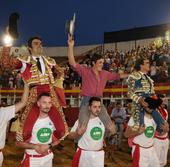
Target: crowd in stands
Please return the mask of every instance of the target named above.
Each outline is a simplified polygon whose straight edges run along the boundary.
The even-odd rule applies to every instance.
[[[104,58],[105,60],[103,68],[108,71],[117,72],[125,72],[130,73],[133,71],[135,62],[137,58],[141,57],[146,57],[150,59],[151,63],[151,68],[150,75],[153,80],[160,83],[163,82],[169,82],[170,80],[170,45],[167,41],[162,41],[162,43],[158,44],[154,42],[150,43],[147,47],[141,47],[139,46],[126,52],[120,51],[110,50],[106,50],[104,54]],[[23,81],[22,81],[20,73],[16,72],[5,71],[1,74],[0,81],[0,87],[5,88],[19,88],[23,87]],[[81,85],[81,79],[77,73],[67,64],[63,67],[65,70],[65,75],[64,86],[65,88],[76,87],[80,87]],[[89,55],[86,55],[81,59],[79,63],[84,65],[85,66],[90,67],[91,65],[90,58],[91,60],[91,55],[87,54]],[[109,82],[108,85],[119,84],[121,84],[121,82],[115,81],[113,82]]]
[[[151,69],[150,74],[149,74],[154,81],[159,83],[164,82],[169,82],[170,80],[170,44],[164,41],[163,41],[161,45],[158,45],[158,44],[154,42],[150,43],[147,47],[141,47],[139,46],[135,49],[130,50],[125,52],[119,51],[107,50],[104,54],[104,60],[105,58],[104,66],[103,68],[108,71],[117,72],[125,72],[130,73],[133,71],[135,62],[139,57],[146,57],[150,59],[151,65]],[[73,86],[79,86],[81,82],[81,78],[77,75],[78,74],[72,70],[69,66],[66,66],[65,68],[66,73],[65,86],[69,86],[70,84]],[[80,61],[80,64],[82,64],[85,66],[89,67],[91,66],[90,57],[92,55],[87,55],[84,59]],[[116,81],[108,83],[109,84],[115,84],[115,82]]]
[[[6,70],[1,73],[0,82],[0,88],[13,88],[11,89],[16,88],[23,88],[24,83],[23,83],[21,75],[19,72],[14,72],[7,70]]]

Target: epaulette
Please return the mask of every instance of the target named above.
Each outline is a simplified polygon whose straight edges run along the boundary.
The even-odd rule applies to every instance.
[[[142,74],[139,72],[134,72],[130,75],[128,76],[134,79],[138,80],[142,78]]]
[[[48,64],[54,66],[56,65],[56,63],[54,59],[48,56],[42,56],[43,58],[47,63]]]
[[[20,55],[16,58],[22,62],[27,63],[29,63],[31,59],[31,56],[29,55]]]

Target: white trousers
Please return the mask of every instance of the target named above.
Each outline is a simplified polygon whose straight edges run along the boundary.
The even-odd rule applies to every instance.
[[[3,154],[1,150],[0,155],[0,167],[2,167],[3,159]]]
[[[30,167],[52,167],[52,161],[54,156],[53,153],[51,153],[47,155],[42,157],[30,157],[29,160]]]
[[[103,150],[99,151],[88,151],[82,150],[79,162],[79,167],[104,167],[104,152]]]
[[[160,167],[164,167],[167,163],[168,150],[169,146],[169,140],[168,138],[164,140],[159,140],[161,139],[154,138],[154,146],[158,157],[160,162]]]
[[[159,160],[158,158],[154,147],[146,148],[139,147],[141,148],[139,148],[140,150],[139,165],[139,167],[160,167]],[[133,154],[134,150],[136,146],[132,146],[132,156]]]

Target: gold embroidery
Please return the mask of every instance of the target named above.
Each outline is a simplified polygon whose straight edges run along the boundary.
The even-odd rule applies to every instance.
[[[48,84],[50,88],[50,94],[52,98],[52,103],[56,109],[56,112],[60,112],[59,113],[64,124],[65,130],[64,134],[60,140],[63,140],[68,134],[68,128],[63,111],[61,106],[60,106],[58,98],[54,89],[55,89],[54,84],[54,79],[52,71],[50,65],[49,67],[49,63],[51,60],[51,64],[53,59],[50,58],[50,59],[44,58],[44,55],[43,58],[45,65],[46,72],[45,75],[41,74],[38,70],[36,63],[32,58],[30,63],[32,64],[32,65],[30,70],[32,74],[32,77],[28,80],[26,81],[30,84],[41,85]],[[26,119],[34,104],[37,100],[37,91],[36,87],[35,87],[31,89],[30,94],[26,108],[22,115],[22,118],[20,123],[20,127],[17,133],[17,140],[19,141],[23,141],[23,127]],[[64,71],[60,70],[60,71],[64,73]]]

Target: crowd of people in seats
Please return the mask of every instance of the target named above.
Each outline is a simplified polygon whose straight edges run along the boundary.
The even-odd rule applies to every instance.
[[[103,69],[108,71],[115,72],[125,72],[130,73],[133,71],[135,62],[141,55],[148,58],[150,60],[151,64],[151,69],[149,74],[152,79],[157,83],[157,82],[161,83],[162,82],[169,82],[170,80],[170,44],[166,42],[164,42],[160,45],[157,44],[153,42],[148,45],[149,46],[143,47],[138,46],[136,49],[132,49],[128,51],[124,51],[106,50],[104,54],[104,64]],[[0,80],[0,87],[5,88],[22,88],[23,86],[23,82],[21,76],[19,72],[12,72],[7,70],[0,74],[1,75]],[[81,77],[71,68],[69,64],[64,64],[63,67],[65,74],[64,86],[65,88],[76,87],[80,87],[81,85]],[[86,55],[79,63],[86,67],[90,67],[92,66],[91,61],[91,56],[93,55]],[[108,85],[120,84],[122,82],[118,81],[110,81],[109,80]]]
[[[170,45],[167,43],[166,42],[162,44],[163,45],[158,47],[154,42],[152,43],[150,43],[150,45],[146,47],[142,47],[138,46],[137,48],[126,52],[110,51],[106,51],[105,56],[105,60],[104,69],[107,70],[116,72],[121,71],[130,73],[133,71],[136,59],[140,58],[141,56],[149,59],[151,63],[151,68],[150,75],[152,79],[154,79],[155,82],[162,82],[169,81],[170,65]]]
[[[3,88],[23,88],[24,86],[24,85],[20,72],[13,72],[9,70],[6,70],[0,73],[1,78],[0,76],[0,87]]]

